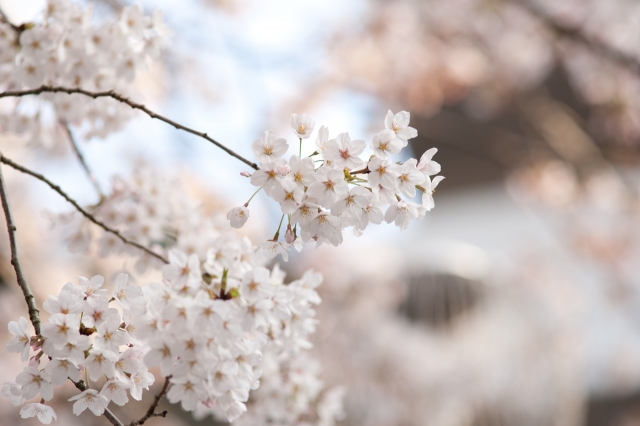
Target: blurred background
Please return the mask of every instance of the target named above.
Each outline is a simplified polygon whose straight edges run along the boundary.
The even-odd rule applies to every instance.
[[[333,136],[342,131],[366,140],[382,128],[386,110],[407,110],[420,136],[410,142],[414,158],[434,146],[445,177],[435,194],[436,209],[402,233],[394,225],[369,229],[360,239],[347,234],[342,247],[307,247],[283,267],[293,279],[309,266],[325,274],[314,354],[322,362],[325,383],[347,387],[344,425],[509,426],[513,425],[640,426],[640,8],[634,0],[286,0],[165,0],[141,2],[148,13],[159,6],[175,34],[163,60],[137,76],[136,87],[149,107],[181,123],[206,132],[250,159],[250,144],[267,128],[293,141],[288,124],[290,113],[308,113]],[[206,210],[223,212],[247,200],[253,188],[238,174],[247,168],[202,141],[138,114],[121,133],[81,143],[84,157],[105,189],[115,175],[128,176],[143,164],[177,178]],[[102,259],[94,254],[70,254],[51,225],[51,214],[70,210],[57,195],[11,171],[5,171],[17,210],[24,263],[39,303],[77,276],[107,275],[130,266],[127,259]],[[27,141],[13,135],[0,134],[2,149],[48,176],[86,205],[97,199],[68,145],[55,139]],[[0,323],[26,314],[10,265],[6,234],[0,233],[3,260],[0,264]],[[280,211],[265,197],[256,197],[246,232],[257,242],[272,237]],[[15,24],[39,19],[44,2],[33,0],[0,0],[0,7]],[[96,20],[114,13],[129,1],[105,0],[95,2]],[[85,414],[78,419],[59,408],[59,424],[105,424],[104,420]],[[11,379],[20,362],[14,354],[1,353],[2,381]],[[1,424],[15,424],[17,413],[6,399],[0,401]],[[163,425],[197,424],[175,409]]]

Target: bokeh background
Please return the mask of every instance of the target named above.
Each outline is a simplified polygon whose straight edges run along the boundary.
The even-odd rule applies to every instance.
[[[370,229],[359,239],[348,234],[342,247],[307,247],[284,266],[293,278],[309,266],[325,274],[314,353],[321,361],[325,383],[347,387],[343,425],[509,426],[513,425],[640,426],[640,91],[640,3],[633,0],[195,0],[141,2],[147,12],[159,6],[175,35],[161,62],[137,76],[136,87],[149,107],[181,123],[206,132],[246,157],[251,157],[250,143],[266,128],[293,140],[288,124],[291,112],[307,112],[334,135],[344,131],[368,141],[382,126],[386,110],[407,110],[420,135],[410,143],[414,158],[434,146],[445,177],[435,196],[436,208],[403,233],[391,225]],[[246,168],[209,144],[139,114],[122,131],[102,140],[81,141],[82,152],[104,189],[115,175],[128,176],[144,164],[182,181],[189,194],[207,210],[224,212],[245,202],[253,188],[238,174]],[[28,277],[39,302],[79,275],[111,274],[131,267],[131,260],[70,253],[51,224],[51,214],[70,210],[57,195],[11,171],[5,171],[18,215],[20,245]],[[55,140],[25,141],[9,134],[0,134],[1,149],[42,172],[86,205],[97,199],[68,145]],[[27,313],[10,268],[7,236],[0,232],[0,323],[5,323]],[[270,237],[277,226],[280,210],[265,197],[256,197],[246,231],[256,242]],[[37,19],[44,2],[36,0],[0,0],[1,9],[16,24]],[[76,420],[69,410],[58,409],[58,424],[105,424],[105,420],[85,414]],[[1,380],[11,380],[20,364],[17,355],[1,353]],[[96,19],[111,15],[129,1],[103,0],[94,2]],[[17,424],[17,413],[6,399],[0,400],[0,424]],[[173,409],[163,425],[198,424],[189,417]]]

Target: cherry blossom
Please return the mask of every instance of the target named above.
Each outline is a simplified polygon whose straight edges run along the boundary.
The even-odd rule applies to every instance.
[[[287,214],[292,213],[296,210],[304,195],[304,190],[293,181],[288,179],[283,179],[278,186],[274,187],[271,194],[271,197],[280,204],[283,213]]]
[[[252,144],[252,149],[255,155],[261,163],[277,160],[285,154],[288,149],[288,145],[285,139],[281,138],[276,138],[273,131],[267,130],[263,132],[261,139],[255,140]]]
[[[437,153],[437,148],[432,148],[424,152],[417,165],[417,169],[422,172],[426,175],[429,176],[437,174],[441,171],[441,166],[436,162],[432,160],[433,156]]]
[[[348,186],[344,179],[344,175],[341,169],[333,167],[324,167],[317,171],[316,176],[317,180],[310,185],[306,193],[310,197],[316,200],[322,207],[330,208],[337,198],[347,193],[348,191]]]
[[[70,401],[76,401],[73,405],[73,413],[78,416],[88,408],[94,415],[99,416],[103,414],[109,402],[108,398],[100,394],[96,390],[88,389],[68,400]]]
[[[302,115],[294,114],[291,115],[290,123],[293,130],[296,135],[301,139],[305,139],[309,138],[315,127],[315,123],[308,114],[304,113]]]
[[[49,375],[38,370],[37,368],[29,366],[24,368],[23,372],[17,375],[16,381],[21,387],[22,396],[27,400],[34,398],[36,395],[41,394],[42,398],[47,401],[53,398],[53,388],[51,383],[51,379]]]
[[[8,326],[10,333],[16,336],[6,344],[6,350],[10,352],[16,352],[21,354],[21,359],[23,362],[27,361],[29,357],[30,341],[30,327],[28,322],[25,317],[20,317],[18,322],[10,321]]]
[[[390,109],[385,116],[385,128],[391,130],[395,133],[397,138],[401,140],[404,146],[406,146],[408,140],[416,137],[418,133],[416,129],[409,126],[410,116],[409,112],[403,111],[399,112],[394,115]]]
[[[52,384],[56,386],[61,386],[67,379],[71,379],[72,381],[77,382],[81,380],[80,370],[71,360],[63,358],[54,358],[46,365],[45,370],[51,377]]]
[[[53,409],[50,407],[40,403],[32,403],[30,404],[26,404],[21,408],[20,412],[20,416],[24,419],[33,417],[37,417],[40,422],[44,424],[50,424],[52,420],[57,420],[57,417]]]
[[[424,184],[425,190],[422,196],[422,204],[428,211],[434,208],[435,204],[433,198],[433,194],[438,184],[445,178],[441,176],[437,176],[432,179],[431,180],[428,176]]]
[[[247,221],[249,217],[249,209],[243,206],[235,207],[227,213],[227,218],[230,222],[230,225],[234,228],[241,228]]]
[[[360,168],[364,165],[364,161],[359,158],[366,146],[365,140],[354,140],[352,141],[348,133],[340,133],[336,138],[328,141],[323,152],[324,158],[336,166],[342,169],[353,170]]]
[[[403,143],[397,136],[393,130],[389,129],[385,129],[378,133],[373,135],[371,141],[371,147],[375,154],[380,157],[387,157],[391,154],[397,154],[403,147]]]

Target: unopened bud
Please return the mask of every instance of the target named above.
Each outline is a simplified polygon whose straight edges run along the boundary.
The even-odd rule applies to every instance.
[[[240,175],[244,177],[250,177],[251,175],[252,174],[246,171],[242,171],[241,173],[240,171]]]
[[[290,165],[283,165],[277,167],[278,173],[282,175],[283,176],[287,175],[290,171],[291,170],[289,166]]]
[[[288,244],[292,244],[296,239],[296,237],[293,233],[291,229],[287,229],[286,233],[285,234],[285,240]]]

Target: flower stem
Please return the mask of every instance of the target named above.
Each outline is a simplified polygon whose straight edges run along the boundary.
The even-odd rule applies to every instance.
[[[280,220],[280,222],[277,230],[274,236],[273,241],[278,241],[280,231],[285,215],[283,214]]]
[[[244,207],[248,207],[248,206],[250,202],[259,191],[263,189],[263,187],[260,187],[255,191],[249,199],[244,205]]]
[[[301,158],[302,142],[302,138],[299,138],[299,158]]]

